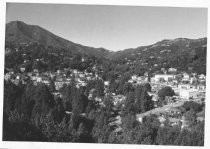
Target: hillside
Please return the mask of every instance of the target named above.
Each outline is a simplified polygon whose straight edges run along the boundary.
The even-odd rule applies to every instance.
[[[180,71],[193,71],[199,73],[206,73],[206,67],[207,45],[207,38],[194,39],[180,38],[176,38],[178,39],[168,40],[163,40],[154,44],[147,46],[143,46],[132,49],[127,49],[113,53],[110,53],[106,58],[111,59],[118,62],[119,63],[127,64],[136,68],[138,67],[143,68],[149,70],[159,70],[162,68],[167,68],[172,67],[176,68]]]
[[[16,44],[25,43],[38,42],[38,43],[43,45],[46,47],[50,46],[63,49],[68,49],[73,53],[79,53],[84,54],[97,56],[101,57],[106,56],[109,52],[109,51],[103,48],[95,48],[91,47],[83,46],[79,44],[71,42],[56,35],[36,25],[29,25],[23,22],[19,21],[13,21],[6,24],[6,44],[11,43]]]
[[[170,40],[166,39],[151,45],[145,46],[139,46],[141,47],[127,49],[113,53],[110,53],[107,57],[107,58],[114,59],[131,58],[131,60],[134,56],[136,59],[146,57],[153,57],[153,56],[157,57],[157,56],[161,58],[167,56],[167,55],[178,54],[178,55],[182,53],[183,52],[188,52],[192,53],[196,48],[202,47],[206,47],[207,45],[207,38],[193,39],[182,38],[178,38],[176,39]]]

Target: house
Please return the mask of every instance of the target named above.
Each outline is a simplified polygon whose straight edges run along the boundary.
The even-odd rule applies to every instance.
[[[20,75],[17,75],[16,78],[18,80],[21,78]]]
[[[156,74],[154,77],[155,82],[160,82],[161,80],[168,81],[173,80],[175,77],[175,75],[171,74]]]
[[[62,98],[62,94],[58,92],[54,92],[52,93],[55,97],[59,97]]]
[[[137,75],[134,75],[130,78],[133,80],[137,80]]]
[[[19,79],[16,79],[12,81],[15,85],[18,85],[20,81]]]
[[[87,86],[87,83],[86,82],[82,82],[81,81],[80,86]]]
[[[131,83],[135,82],[131,79],[127,81],[129,82],[127,83]]]
[[[91,80],[91,77],[89,76],[86,77],[87,80]]]
[[[78,70],[74,69],[73,72],[75,74],[79,73],[78,72]]]
[[[95,97],[95,101],[101,103],[102,101],[103,100],[99,97]]]
[[[186,73],[183,73],[183,76],[182,81],[189,81],[190,79],[190,75]]]
[[[201,84],[200,83],[197,87],[197,89],[201,90],[205,90],[206,88],[206,86]]]
[[[30,78],[33,74],[32,72],[28,72],[27,74]]]
[[[203,109],[202,111],[196,114],[197,118],[197,121],[204,121],[205,119],[205,111]]]
[[[182,111],[180,109],[173,107],[171,107],[168,111],[168,112],[171,116],[175,116],[180,115]]]
[[[138,120],[141,124],[143,121],[143,117],[138,117],[137,121]]]
[[[62,81],[55,81],[55,89],[58,90],[64,86],[62,85],[66,84]]]
[[[169,67],[168,72],[177,72],[177,69],[175,68],[170,68]]]
[[[200,80],[205,80],[206,78],[204,74],[202,74],[198,76]]]
[[[165,72],[165,68],[161,68],[161,71],[164,72]]]
[[[108,81],[104,81],[104,85],[107,86],[109,86],[110,82]]]
[[[122,132],[123,129],[121,127],[117,127],[114,131],[115,134],[117,135]]]
[[[43,79],[43,83],[47,85],[50,85],[50,81],[45,79],[44,81]]]
[[[51,73],[49,74],[51,78],[54,78],[56,75],[53,73]]]
[[[187,99],[192,99],[200,97],[199,96],[199,91],[198,93],[197,89],[181,89],[179,94],[180,96],[180,98]]]
[[[182,84],[178,85],[179,89],[182,90],[187,90],[191,88],[191,85],[189,84]]]
[[[85,76],[85,74],[79,74],[79,77],[84,78]]]
[[[180,126],[181,124],[181,120],[176,118],[169,118],[169,123],[170,121],[171,126],[177,126],[175,125]]]
[[[158,94],[150,92],[148,92],[148,95],[152,97],[152,99],[151,100],[155,102],[159,101],[158,100]]]
[[[22,72],[26,71],[25,70],[25,67],[21,67],[20,70]]]
[[[83,62],[86,60],[83,56],[81,60]]]
[[[158,117],[158,119],[161,124],[160,126],[162,126],[160,127],[164,126],[164,122],[166,121],[166,118],[162,115]]]
[[[125,102],[126,97],[122,95],[115,95],[117,96],[113,96],[114,102],[113,100],[114,105],[117,105],[123,102],[124,100]]]
[[[190,84],[196,84],[198,82],[197,78],[193,77],[191,78],[190,79]]]
[[[10,79],[11,75],[10,73],[6,73],[4,76],[4,79],[7,81]]]
[[[146,77],[148,77],[149,73],[147,72],[145,72],[144,75]]]
[[[38,69],[33,69],[33,72],[38,73],[39,72]]]
[[[42,82],[42,77],[37,77],[36,80],[38,82]]]
[[[60,74],[62,73],[62,70],[57,70],[57,73]]]
[[[97,96],[97,90],[94,88],[90,90],[89,93],[88,99],[91,100]]]

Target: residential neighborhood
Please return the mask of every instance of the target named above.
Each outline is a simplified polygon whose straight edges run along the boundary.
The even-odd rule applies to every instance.
[[[184,119],[183,111],[179,107],[183,105],[187,101],[192,101],[201,104],[205,103],[205,97],[206,87],[205,83],[206,81],[206,77],[204,74],[198,75],[195,73],[187,74],[189,73],[183,72],[177,73],[177,68],[169,68],[168,71],[162,68],[161,70],[165,70],[163,74],[153,74],[153,76],[149,78],[147,71],[143,76],[133,75],[128,81],[131,85],[136,86],[143,84],[149,83],[152,89],[148,93],[152,98],[155,108],[147,112],[135,115],[137,119],[140,123],[145,116],[156,115],[160,121],[161,125],[159,126],[163,126],[166,119],[165,117],[166,115],[169,119],[171,126],[179,125],[183,128],[188,127]],[[100,79],[104,82],[104,90],[105,96],[111,96],[113,104],[117,107],[120,105],[124,106],[124,103],[126,99],[126,96],[109,91],[110,81],[104,80],[95,73],[95,75],[86,71],[83,72],[75,69],[70,69],[58,70],[55,72],[45,72],[39,73],[38,69],[34,69],[33,72],[24,73],[24,72],[15,74],[12,69],[8,69],[5,75],[5,81],[10,81],[17,85],[20,83],[27,84],[27,81],[32,81],[34,85],[42,83],[48,86],[54,85],[55,89],[52,93],[54,96],[63,97],[60,89],[65,85],[69,85],[73,80],[76,84],[77,89],[78,88],[87,86],[88,81]],[[160,100],[158,94],[159,90],[167,86],[170,87],[174,90],[175,95],[171,96],[166,96],[164,104],[160,106],[157,105],[158,101]],[[104,106],[102,99],[96,95],[96,89],[92,89],[88,96],[89,100],[94,100],[98,102],[102,106]],[[119,126],[116,128],[117,132],[122,131],[122,128],[120,127],[121,121],[120,115],[117,115],[114,124]],[[167,72],[171,72],[172,70],[175,74],[167,74]],[[93,70],[98,72],[94,65]],[[204,115],[201,119],[204,120]],[[113,125],[113,122],[110,123]],[[176,115],[174,118],[174,114]]]

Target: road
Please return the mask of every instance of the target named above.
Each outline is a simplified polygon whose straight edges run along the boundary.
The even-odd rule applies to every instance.
[[[140,117],[148,116],[152,114],[157,114],[167,111],[171,108],[174,107],[178,107],[183,105],[186,100],[182,99],[184,100],[180,100],[176,102],[171,104],[165,105],[162,107],[153,109],[144,113],[138,114],[136,115],[138,120],[139,116]]]

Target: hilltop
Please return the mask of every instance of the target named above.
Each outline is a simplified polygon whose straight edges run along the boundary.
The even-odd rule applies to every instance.
[[[75,53],[77,53],[91,55],[102,57],[105,55],[106,55],[110,52],[109,51],[103,48],[96,48],[85,46],[72,42],[60,37],[41,27],[36,25],[29,25],[21,21],[13,21],[6,24],[6,44],[9,43],[17,44],[24,43],[29,43],[36,42],[45,46],[45,47],[49,47],[49,46],[58,48],[63,49],[67,49],[72,52]]]

